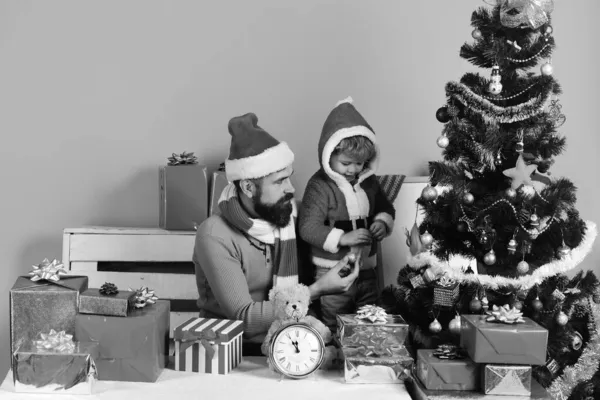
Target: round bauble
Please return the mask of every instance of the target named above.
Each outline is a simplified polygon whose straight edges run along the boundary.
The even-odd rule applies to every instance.
[[[557,315],[555,319],[556,323],[561,326],[564,326],[568,323],[569,319],[567,315],[562,311],[560,311]]]
[[[545,32],[548,36],[549,35],[553,33],[553,27],[549,25],[547,26],[546,27]]]
[[[525,261],[523,260],[517,264],[517,272],[522,275],[527,273],[529,270],[529,264]]]
[[[428,201],[432,201],[436,199],[438,195],[438,193],[436,189],[430,185],[427,185],[423,190],[421,194],[421,196],[424,200]]]
[[[463,195],[462,199],[463,203],[467,205],[469,205],[473,204],[474,200],[474,196],[471,193],[467,192]]]
[[[436,112],[436,118],[439,122],[444,123],[448,123],[446,122],[450,121],[450,116],[446,107],[440,107]]]
[[[539,218],[536,213],[532,214],[531,213],[530,220],[530,224],[532,227],[536,227],[539,226]]]
[[[485,232],[479,236],[478,241],[481,245],[487,245],[489,241],[489,238]]]
[[[423,279],[426,283],[430,283],[435,281],[437,279],[437,275],[433,270],[432,268],[429,268],[425,270],[422,275]]]
[[[548,63],[546,63],[542,65],[540,69],[542,75],[547,76],[548,76],[552,75],[553,71],[553,67],[552,64]]]
[[[541,312],[539,311],[543,310],[543,304],[539,298],[540,297],[536,297],[532,302],[531,304],[531,308],[536,312]]]
[[[482,32],[478,29],[474,29],[472,32],[472,37],[476,40],[480,40],[483,36]]]
[[[469,304],[469,310],[473,313],[478,313],[480,312],[482,308],[482,304],[480,300],[478,298],[474,298]]]
[[[449,323],[449,331],[453,334],[458,336],[461,332],[461,320],[459,316],[454,317]]]
[[[442,148],[446,148],[449,144],[449,140],[447,136],[443,135],[437,139],[437,143],[438,147]]]
[[[421,235],[420,240],[421,238],[421,242],[424,246],[428,246],[432,244],[433,240],[433,236],[429,233],[426,230],[425,233]]]
[[[558,258],[562,258],[566,257],[570,254],[571,250],[570,248],[563,243],[556,251],[556,254]]]
[[[583,345],[583,338],[579,332],[575,331],[571,339],[571,341],[570,345],[572,349],[576,351],[580,350]]]
[[[457,231],[461,233],[463,233],[467,231],[468,230],[468,226],[466,222],[463,221],[459,221],[457,224]]]
[[[488,92],[493,95],[497,95],[501,93],[502,91],[503,86],[502,85],[500,82],[491,82],[488,87]]]
[[[517,299],[512,302],[511,307],[517,310],[522,310],[523,308],[523,303],[519,300]]]
[[[517,194],[516,190],[512,188],[509,188],[505,190],[505,194],[506,198],[510,201],[514,201],[516,198]]]
[[[489,252],[485,254],[483,259],[485,264],[489,266],[494,265],[496,262],[496,256],[494,251],[492,250],[489,251]]]
[[[434,333],[438,333],[442,330],[442,326],[437,319],[433,319],[435,320],[429,325],[429,328],[430,332]]]

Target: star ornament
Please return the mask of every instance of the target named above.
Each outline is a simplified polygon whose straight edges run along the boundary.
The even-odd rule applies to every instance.
[[[516,190],[523,185],[532,185],[531,176],[538,166],[534,165],[527,165],[523,158],[520,154],[519,157],[514,168],[508,169],[503,171],[503,174],[508,177],[512,180],[511,184],[511,188]]]

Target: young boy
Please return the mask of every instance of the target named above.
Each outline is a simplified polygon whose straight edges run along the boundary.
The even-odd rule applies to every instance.
[[[338,103],[328,116],[324,124],[318,146],[321,169],[311,177],[306,187],[299,216],[299,232],[302,239],[311,245],[311,260],[315,267],[317,279],[324,274],[349,252],[354,253],[361,264],[359,277],[353,287],[345,294],[321,296],[322,320],[329,328],[335,331],[337,314],[352,313],[362,305],[375,304],[378,294],[375,251],[376,243],[391,233],[396,211],[383,192],[375,176],[379,159],[379,151],[373,130],[352,104],[353,99],[349,98]]]

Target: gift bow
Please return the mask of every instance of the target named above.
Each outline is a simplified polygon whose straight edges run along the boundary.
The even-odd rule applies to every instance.
[[[62,353],[67,353],[72,352],[75,348],[75,344],[72,340],[73,335],[68,334],[64,331],[57,332],[52,328],[48,334],[40,333],[40,340],[35,340],[34,342],[36,347],[41,350],[50,350]]]
[[[128,287],[129,291],[135,291],[135,304],[134,303],[135,308],[142,308],[149,304],[155,304],[158,299],[153,290],[151,290],[147,287],[143,287],[136,291]]]
[[[371,305],[366,305],[359,308],[355,317],[357,319],[366,319],[373,323],[383,323],[387,322],[387,314],[383,308],[377,306]]]
[[[510,306],[506,305],[499,307],[494,304],[492,311],[487,313],[489,315],[486,319],[486,321],[491,322],[499,322],[509,324],[524,323],[525,321],[522,316],[522,312],[515,308],[510,308]]]
[[[181,343],[189,343],[191,344],[198,341],[202,344],[206,351],[208,358],[212,360],[215,354],[214,344],[219,344],[218,342],[216,333],[212,329],[208,329],[203,331],[188,331],[190,330],[183,331],[181,339],[179,339]]]
[[[197,158],[192,151],[188,153],[184,152],[180,154],[179,155],[172,152],[172,156],[167,158],[169,162],[168,164],[169,166],[184,165],[188,165],[197,164],[198,162]]]
[[[44,280],[56,282],[60,280],[60,275],[66,275],[67,273],[62,263],[55,259],[51,263],[48,259],[44,259],[41,263],[37,265],[33,265],[33,271],[28,274],[32,276],[30,279],[35,282],[37,281]]]
[[[500,16],[501,24],[506,27],[511,28],[515,28],[520,26],[527,25],[533,29],[537,29],[549,21],[549,15],[554,9],[554,0],[485,0],[486,3],[493,5],[501,5]]]
[[[445,344],[439,346],[433,353],[433,355],[440,359],[447,359],[452,360],[457,359],[461,359],[465,358],[464,351],[455,345],[449,344]]]
[[[437,285],[441,287],[449,287],[454,285],[455,283],[456,282],[445,274],[437,281]]]

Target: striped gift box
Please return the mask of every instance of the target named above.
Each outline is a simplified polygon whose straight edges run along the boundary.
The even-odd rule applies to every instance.
[[[238,366],[242,358],[242,343],[243,321],[234,320],[199,318],[192,318],[174,329],[175,351],[175,371],[182,371],[199,372],[213,374],[227,374],[233,369]],[[213,340],[199,340],[208,333],[212,336]],[[211,346],[214,351],[213,355],[205,346]],[[198,340],[186,340],[197,335]]]

